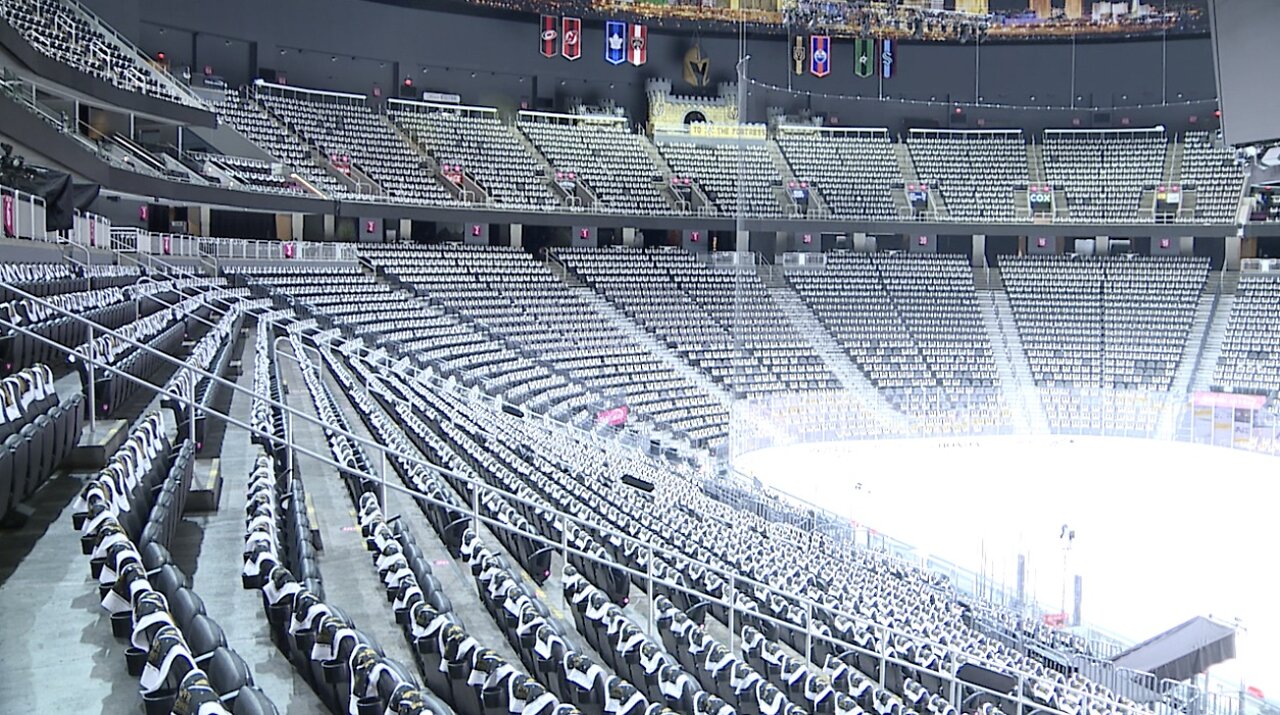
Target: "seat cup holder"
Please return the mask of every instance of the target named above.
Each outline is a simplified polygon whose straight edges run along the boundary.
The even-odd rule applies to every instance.
[[[164,689],[142,695],[145,715],[170,715],[176,696],[176,690],[172,689]]]
[[[131,646],[125,650],[125,656],[127,671],[131,677],[140,677],[144,669],[148,652]]]

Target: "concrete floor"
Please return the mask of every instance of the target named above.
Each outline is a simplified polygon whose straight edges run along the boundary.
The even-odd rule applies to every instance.
[[[109,619],[100,607],[96,584],[90,577],[88,558],[81,553],[79,534],[71,525],[70,504],[92,473],[58,470],[26,503],[34,512],[23,527],[0,531],[0,694],[0,711],[18,713],[97,712],[110,713],[142,712],[136,679],[126,673],[123,642],[112,637]],[[158,398],[140,391],[119,407],[113,417],[130,421],[158,407]],[[62,375],[55,384],[60,394],[79,385],[78,377]],[[152,380],[161,385],[176,368],[163,368]]]
[[[276,705],[283,715],[323,712],[323,706],[310,687],[271,642],[258,592],[243,590],[240,577],[244,531],[245,484],[258,453],[247,431],[233,425],[227,425],[218,459],[223,485],[217,512],[188,515],[172,546],[173,555],[191,573],[194,589],[204,600],[208,613],[225,631],[229,645],[245,660],[253,671],[255,683]],[[247,367],[236,381],[238,386],[252,390],[253,334],[250,330],[242,352],[241,364]],[[251,397],[236,391],[231,398],[231,416],[241,419],[247,419]],[[209,460],[197,460],[197,469],[206,468]]]

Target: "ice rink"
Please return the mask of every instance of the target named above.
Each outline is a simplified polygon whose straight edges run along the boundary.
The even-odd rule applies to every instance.
[[[1230,621],[1238,617],[1246,630],[1238,638],[1238,659],[1213,669],[1214,676],[1259,687],[1269,695],[1280,692],[1280,611],[1275,604],[1280,575],[1275,518],[1280,514],[1274,457],[1199,445],[1109,438],[1007,438],[949,441],[928,440],[864,441],[787,446],[748,453],[734,461],[737,469],[773,487],[849,517],[860,524],[915,546],[921,557],[932,554],[1015,589],[1017,554],[1027,556],[1027,594],[1049,611],[1062,610],[1064,573],[1083,576],[1082,621],[1133,641],[1141,641],[1198,614]],[[1064,523],[1077,534],[1070,550],[1065,550],[1060,536]],[[1065,609],[1070,612],[1072,597],[1068,580]]]

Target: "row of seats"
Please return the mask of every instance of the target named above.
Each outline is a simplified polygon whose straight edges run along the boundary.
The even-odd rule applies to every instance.
[[[361,254],[379,271],[434,302],[448,306],[539,356],[541,360],[610,401],[605,407],[627,405],[635,421],[651,421],[657,428],[685,434],[700,444],[715,429],[723,430],[728,416],[714,398],[664,364],[641,345],[606,322],[593,307],[588,292],[571,289],[540,262],[521,250],[491,247],[443,246],[435,247],[362,248]]]
[[[1240,276],[1227,324],[1218,361],[1214,368],[1212,384],[1218,388],[1265,394],[1273,396],[1280,392],[1280,352],[1276,348],[1280,333],[1280,277],[1269,274],[1246,274]]]
[[[390,112],[389,117],[439,163],[458,166],[484,190],[493,203],[508,208],[542,208],[559,206],[559,202],[551,190],[546,176],[538,161],[517,139],[512,128],[493,115],[431,105],[406,104],[393,105],[397,111]]]
[[[617,248],[599,249],[569,248],[555,253],[565,266],[626,315],[697,368],[732,391],[745,394],[835,388],[837,382],[806,337],[797,332],[754,271],[713,269],[690,252],[673,249],[638,250]]]
[[[221,123],[229,126],[292,171],[297,173],[308,183],[330,197],[340,198],[351,195],[346,186],[333,176],[313,158],[307,144],[270,114],[252,97],[245,92],[227,93],[214,107]]]
[[[775,165],[764,143],[708,144],[672,141],[657,144],[659,150],[677,175],[694,177],[710,201],[725,215],[738,215],[741,202],[741,214],[755,218],[780,217],[783,213],[776,191],[783,185],[779,168]]]
[[[1072,219],[1103,222],[1136,220],[1143,189],[1164,180],[1165,157],[1168,144],[1163,131],[1127,133],[1092,132],[1045,132],[1043,148],[1045,175],[1048,182],[1064,188]]]
[[[238,283],[248,282],[259,295],[278,294],[282,301],[301,310],[307,317],[322,320],[326,328],[338,326],[348,336],[362,336],[376,345],[408,355],[433,366],[440,373],[513,403],[579,424],[593,416],[587,408],[594,401],[583,388],[485,326],[453,309],[418,298],[407,298],[361,272],[356,265],[343,268],[263,267],[239,269],[227,273]],[[323,283],[315,279],[324,275]]]
[[[903,191],[904,179],[887,132],[848,134],[780,130],[776,141],[797,178],[821,195],[833,217],[863,220],[895,220],[899,218],[894,200],[894,191]]]
[[[911,133],[906,142],[920,180],[932,187],[942,196],[949,217],[954,220],[983,221],[1012,221],[1015,215],[1013,193],[1016,186],[1029,184],[1026,142],[1020,132],[957,132],[943,135]]]
[[[305,493],[298,475],[263,452],[258,458],[250,485],[246,527],[244,586],[261,592],[273,641],[332,713],[388,713],[449,715],[449,709],[425,692],[414,675],[402,664],[386,657],[375,639],[357,628],[337,605],[325,602],[308,521],[305,516]],[[322,419],[340,418],[331,397],[321,385],[294,329],[289,331],[308,390]],[[330,432],[330,448],[339,462],[367,474],[368,464],[361,452],[342,436]],[[348,473],[347,486],[357,487],[361,483]],[[300,581],[294,571],[308,570],[312,573]],[[264,343],[270,339],[270,330],[258,333]],[[273,428],[269,433],[272,438],[285,438]]]
[[[79,344],[66,359],[79,376],[86,392],[92,379],[96,404],[89,406],[99,418],[109,417],[120,405],[142,389],[142,382],[171,362],[166,358],[177,351],[197,320],[206,319],[211,312],[207,294],[201,293],[122,326],[113,334],[96,337],[90,342]],[[101,369],[104,364],[111,369]]]
[[[123,90],[199,108],[203,104],[190,92],[151,66],[150,61],[102,27],[98,19],[84,11],[79,4],[60,0],[4,0],[0,5],[0,16],[40,53],[90,76]]]
[[[233,357],[234,348],[244,322],[246,311],[259,311],[266,307],[267,299],[232,301],[222,315],[194,345],[185,360],[185,366],[173,374],[163,387],[164,398],[161,405],[174,411],[178,434],[184,439],[195,440],[197,452],[203,450],[205,438],[204,413],[225,391],[225,386],[208,377],[197,374],[196,369],[222,377]],[[194,406],[184,403],[187,398],[195,402]]]
[[[830,252],[822,269],[788,268],[784,274],[798,296],[872,384],[900,411],[921,421],[926,434],[932,434],[930,423],[978,422],[998,426],[1007,420],[999,395],[998,372],[978,301],[971,270],[963,256],[914,254]]]
[[[1096,386],[1123,389],[1169,390],[1183,353],[1208,273],[1208,259],[1187,257],[1000,257],[999,267],[1033,376],[1039,385],[1066,387]]]
[[[33,495],[78,444],[84,420],[83,396],[78,392],[61,399],[55,388],[53,374],[46,365],[34,365],[0,380],[0,519],[6,517],[14,506]]]
[[[191,157],[201,163],[203,175],[212,180],[217,181],[223,177],[229,180],[234,187],[254,191],[284,195],[302,195],[306,193],[303,187],[291,177],[284,173],[285,169],[280,163],[245,157],[199,152],[190,152]],[[246,123],[246,119],[241,119],[241,123]]]
[[[1234,150],[1221,142],[1215,142],[1207,131],[1195,131],[1184,134],[1181,181],[1186,184],[1194,184],[1195,190],[1194,218],[1201,222],[1232,223],[1236,221],[1246,177],[1244,173],[1236,163]],[[1187,191],[1182,193],[1186,201]]]
[[[521,119],[517,125],[557,172],[574,176],[593,192],[599,203],[595,208],[622,212],[645,213],[670,213],[670,205],[655,187],[655,182],[663,182],[663,175],[646,150],[646,139],[617,123],[598,124],[589,122],[557,123]]]
[[[307,140],[338,167],[349,161],[371,178],[389,196],[400,202],[427,204],[448,204],[452,199],[426,166],[426,158],[419,154],[393,127],[385,116],[375,113],[366,104],[335,100],[312,99],[305,95],[259,93],[257,99],[265,108],[292,130]]]
[[[167,549],[182,513],[193,470],[194,445],[188,440],[175,448],[168,438],[164,422],[159,412],[142,417],[99,475],[87,483],[73,506],[73,526],[80,531],[83,550],[90,558],[90,574],[98,584],[102,607],[110,616],[113,634],[128,644],[123,653],[127,671],[137,679],[145,713],[197,712],[206,715],[273,715],[278,710],[254,684],[248,664],[228,646],[224,631],[210,618],[200,597],[191,589],[188,577],[173,562]]]

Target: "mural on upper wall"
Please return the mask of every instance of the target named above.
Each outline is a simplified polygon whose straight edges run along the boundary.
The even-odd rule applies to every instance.
[[[1061,40],[1068,37],[1110,39],[1172,35],[1196,35],[1209,33],[1206,0],[895,0],[888,2],[861,0],[421,0],[421,4],[463,4],[524,13],[626,21],[673,29],[732,30],[745,23],[751,31],[782,34],[819,32],[834,36],[965,42],[996,42],[1038,40]]]

